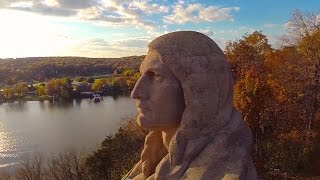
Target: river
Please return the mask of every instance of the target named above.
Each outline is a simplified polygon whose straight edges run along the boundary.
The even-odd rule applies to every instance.
[[[22,156],[28,153],[40,152],[43,153],[59,153],[70,147],[88,151],[96,148],[104,140],[107,135],[113,134],[118,130],[121,120],[136,116],[136,110],[134,101],[128,97],[121,96],[117,97],[106,96],[101,102],[95,103],[89,99],[77,100],[65,103],[52,103],[48,101],[41,102],[37,101],[15,102],[0,104],[0,168],[11,167],[18,163]]]

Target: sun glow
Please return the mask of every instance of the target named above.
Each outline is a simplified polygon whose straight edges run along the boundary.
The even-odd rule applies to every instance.
[[[68,38],[66,30],[59,26],[51,23],[48,21],[48,17],[43,17],[30,13],[8,10],[0,10],[0,58],[17,57],[45,56],[56,56],[62,54],[66,51],[65,46],[72,43],[70,38]]]
[[[10,150],[12,147],[14,143],[14,142],[10,141],[12,140],[12,136],[11,138],[10,135],[6,129],[3,123],[0,120],[0,159],[2,156],[6,156],[4,154],[4,152],[10,151]]]

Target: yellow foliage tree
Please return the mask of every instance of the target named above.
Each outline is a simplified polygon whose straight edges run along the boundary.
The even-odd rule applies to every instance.
[[[18,82],[20,83],[16,84],[15,88],[16,94],[20,97],[25,97],[23,96],[27,95],[28,91],[28,83],[24,82]]]
[[[92,85],[92,90],[95,92],[102,91],[103,88],[107,83],[106,79],[96,79]]]

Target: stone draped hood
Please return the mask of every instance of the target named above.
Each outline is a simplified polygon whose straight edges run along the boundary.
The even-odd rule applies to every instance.
[[[191,31],[180,31],[163,35],[152,41],[149,45],[149,49],[155,50],[159,53],[161,62],[169,68],[181,83],[183,90],[186,107],[182,116],[180,125],[170,143],[168,152],[163,156],[151,175],[147,179],[241,179],[257,179],[257,177],[251,157],[251,153],[252,137],[250,129],[246,127],[239,113],[233,106],[233,81],[231,72],[224,54],[214,41],[208,37],[200,33]],[[141,160],[136,167],[141,166]]]

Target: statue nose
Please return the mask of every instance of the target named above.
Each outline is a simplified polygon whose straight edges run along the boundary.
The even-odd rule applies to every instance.
[[[147,97],[146,87],[146,83],[144,81],[145,77],[143,76],[141,76],[136,83],[131,93],[131,98],[134,99],[143,99]]]

